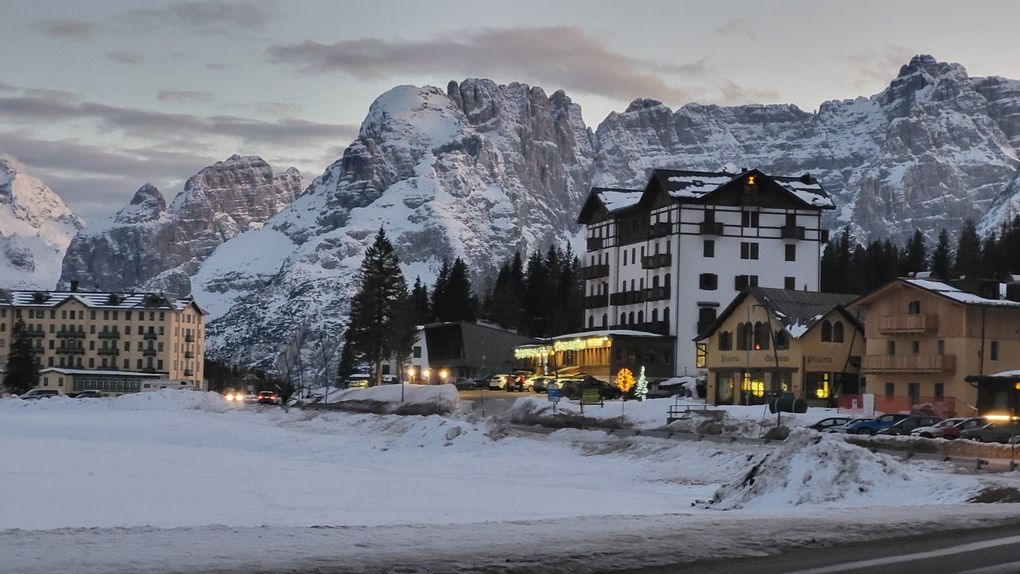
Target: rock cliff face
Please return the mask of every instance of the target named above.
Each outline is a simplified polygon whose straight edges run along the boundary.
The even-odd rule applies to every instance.
[[[203,169],[190,179],[168,207],[157,188],[147,184],[139,189],[129,204],[112,217],[89,226],[74,237],[63,261],[60,283],[64,286],[77,279],[84,288],[106,290],[144,289],[166,291],[182,296],[191,293],[190,278],[204,259],[224,242],[246,231],[260,227],[264,222],[294,200],[301,188],[301,176],[294,167],[275,175],[269,164],[257,157],[242,157],[236,155]]]
[[[967,217],[991,230],[1020,207],[1016,180],[1020,150],[1020,82],[998,78],[969,78],[963,66],[938,62],[930,56],[917,56],[903,67],[887,89],[872,97],[825,102],[816,113],[805,112],[792,105],[751,105],[728,107],[688,104],[674,112],[656,100],[636,100],[623,114],[612,113],[596,130],[597,153],[594,182],[603,185],[642,185],[651,167],[714,169],[726,164],[784,174],[810,172],[821,180],[840,208],[828,219],[832,227],[850,224],[861,239],[886,236],[901,242],[918,227],[933,240],[942,227],[955,231]]]
[[[488,80],[467,80],[447,88],[400,86],[380,96],[373,104],[357,138],[345,151],[343,157],[327,168],[294,203],[260,228],[222,246],[203,266],[193,282],[195,294],[216,316],[209,329],[210,349],[224,357],[255,362],[275,356],[296,334],[308,333],[307,349],[317,348],[318,341],[337,337],[344,322],[355,271],[376,230],[382,225],[396,247],[410,282],[417,274],[430,281],[443,260],[462,256],[472,269],[488,271],[494,264],[520,250],[541,248],[568,240],[576,233],[576,210],[588,190],[594,152],[578,106],[560,91],[548,96],[541,89],[521,84],[498,85]],[[317,361],[312,351],[307,364]]]
[[[23,166],[11,158],[0,157],[0,288],[51,289],[59,276],[61,260],[74,234],[83,227],[84,222],[68,208],[61,198],[38,179],[28,174]]]

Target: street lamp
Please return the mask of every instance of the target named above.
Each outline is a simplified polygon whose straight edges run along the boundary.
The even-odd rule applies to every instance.
[[[421,374],[425,384],[431,384],[429,383],[431,372],[432,371],[428,368],[423,368],[421,372]]]
[[[446,380],[449,375],[449,373],[447,369],[441,369],[439,372],[439,376],[441,380],[441,383],[444,384]]]
[[[407,376],[407,380],[411,382],[413,385],[414,378],[414,374],[415,370],[413,366],[409,366],[406,371]]]

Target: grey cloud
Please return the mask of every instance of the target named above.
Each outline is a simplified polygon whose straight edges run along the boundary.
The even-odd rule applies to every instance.
[[[162,137],[181,135],[192,137],[205,136],[231,136],[248,143],[271,143],[279,145],[308,145],[323,141],[332,142],[338,139],[352,139],[357,135],[358,126],[350,125],[317,123],[295,118],[283,118],[267,121],[224,115],[206,117],[188,114],[167,113],[133,108],[117,107],[91,102],[63,101],[49,97],[29,97],[28,96],[0,97],[0,116],[12,122],[84,120],[94,121],[102,131],[119,131],[136,137],[151,138],[155,132]]]
[[[144,59],[140,53],[131,51],[121,50],[111,51],[106,54],[107,59],[117,63],[129,65],[136,65],[141,63]]]
[[[724,36],[741,36],[753,41],[757,41],[758,37],[751,22],[747,18],[741,17],[730,20],[715,30],[718,34]]]
[[[212,93],[205,91],[177,90],[170,89],[162,89],[157,94],[157,99],[161,101],[195,103],[206,103],[214,100]]]
[[[883,86],[895,77],[900,67],[909,61],[916,52],[906,47],[894,44],[886,44],[879,50],[872,49],[850,55],[846,59],[851,71],[849,78],[851,84],[854,88],[861,89],[873,88],[877,86]]]
[[[781,97],[780,93],[776,90],[754,89],[748,88],[730,81],[722,81],[717,84],[718,95],[713,99],[717,102],[730,105],[779,101]]]
[[[363,80],[397,75],[429,72],[444,75],[502,75],[528,78],[548,86],[625,100],[638,96],[680,101],[690,96],[687,90],[669,84],[661,76],[702,73],[704,64],[671,65],[635,58],[613,50],[600,39],[574,27],[558,26],[554,27],[485,29],[416,41],[389,41],[377,38],[366,38],[325,44],[308,40],[298,44],[270,46],[266,53],[270,62],[292,66],[304,73],[343,72]]]
[[[86,40],[92,38],[96,32],[96,25],[90,22],[81,20],[57,19],[39,22],[45,34],[51,37],[56,38],[76,40]]]
[[[227,2],[220,0],[212,0],[202,2],[188,1],[174,2],[160,9],[139,9],[130,11],[125,16],[137,24],[147,26],[172,26],[184,28],[192,32],[203,34],[227,34],[238,31],[262,31],[274,16],[276,12],[265,2]]]

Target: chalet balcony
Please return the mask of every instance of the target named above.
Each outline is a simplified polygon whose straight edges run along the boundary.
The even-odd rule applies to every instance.
[[[587,280],[608,277],[610,272],[608,264],[597,264],[582,268],[582,278]]]
[[[41,346],[34,346],[36,347],[32,347],[31,352],[34,354],[41,354],[45,353],[45,348]]]
[[[878,317],[878,331],[882,334],[915,334],[932,333],[938,330],[938,315],[934,314],[904,314],[900,315],[889,315]]]
[[[662,335],[669,335],[669,323],[667,319],[663,321],[645,322],[632,325],[627,325],[627,327],[635,330],[659,334]]]
[[[650,226],[649,231],[649,237],[652,238],[664,237],[670,235],[672,232],[672,225],[668,222],[659,222]]]
[[[951,372],[955,370],[956,364],[955,355],[944,354],[942,355],[868,355],[864,357],[863,366],[864,373],[881,373],[894,374],[899,373],[910,374]]]
[[[61,355],[73,355],[77,354],[81,355],[85,354],[85,350],[83,347],[69,346],[67,347],[59,347],[55,349],[56,354]]]
[[[587,251],[593,251],[601,249],[604,247],[604,238],[587,238]]]
[[[185,377],[189,377],[194,376],[194,374],[193,370],[189,369],[185,369],[184,371],[184,375]]]
[[[184,339],[186,343],[191,343],[195,342],[195,337],[191,334],[186,334]]]
[[[147,349],[143,349],[142,354],[144,356],[156,356],[157,354],[157,350],[153,348],[145,348]]]
[[[671,296],[671,290],[669,286],[652,287],[645,290],[644,301],[651,301],[668,300]]]
[[[830,234],[829,230],[820,230],[818,233],[819,241],[822,243],[828,243],[830,239]]]
[[[102,331],[98,333],[98,339],[119,339],[121,334],[117,331]]]
[[[28,329],[26,328],[23,332],[26,336],[34,338],[43,338],[45,335],[45,331],[42,329]]]
[[[598,295],[586,296],[584,299],[584,308],[586,309],[601,308],[608,307],[609,302],[609,298],[607,294]]]
[[[58,338],[85,338],[85,332],[83,331],[71,330],[73,331],[59,331],[54,335]]]
[[[97,354],[102,355],[119,355],[120,353],[118,348],[101,348],[97,350]]]
[[[803,240],[805,237],[805,228],[802,226],[783,226],[781,229],[781,238],[786,239]]]
[[[189,350],[184,352],[184,357],[187,358],[194,358],[194,352],[193,352]]]
[[[671,265],[671,254],[667,253],[657,254],[642,257],[641,264],[642,269],[654,269],[663,267],[667,267]]]
[[[702,235],[716,235],[720,236],[723,235],[723,224],[718,222],[703,222],[699,224],[699,233]]]
[[[157,336],[155,332],[151,332],[147,332],[143,334],[143,339],[146,340],[156,340]]]
[[[645,302],[646,298],[646,290],[636,290],[632,291],[626,291],[615,293],[610,296],[610,302],[613,306],[635,304]]]

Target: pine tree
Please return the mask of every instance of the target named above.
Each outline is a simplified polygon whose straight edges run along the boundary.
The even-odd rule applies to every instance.
[[[982,242],[981,257],[981,277],[987,279],[996,279],[1003,277],[1003,258],[1000,250],[1000,246],[995,233],[993,232]]]
[[[4,382],[9,392],[20,395],[39,385],[39,366],[32,351],[33,343],[23,320],[19,318],[12,331],[11,344],[7,360],[5,377]]]
[[[907,242],[904,254],[902,269],[903,274],[907,274],[921,272],[927,270],[927,251],[924,236],[921,231],[917,229],[911,239]]]
[[[648,391],[648,386],[644,366],[641,366],[640,373],[635,386],[635,395],[639,401],[643,401],[647,397]]]
[[[355,371],[356,365],[356,352],[350,338],[352,330],[348,329],[345,333],[343,346],[342,347],[338,366],[337,379],[337,387],[344,388]]]
[[[401,271],[396,253],[381,227],[372,245],[367,249],[358,274],[359,289],[357,295],[352,299],[348,339],[356,360],[364,360],[374,367],[376,385],[382,383],[382,362],[392,357],[403,358],[410,354],[410,344],[414,339],[414,326],[409,314],[407,286]]]
[[[932,257],[932,275],[937,278],[942,279],[949,279],[953,267],[952,258],[950,251],[950,242],[948,232],[943,228],[939,235],[936,247]]]
[[[527,259],[526,282],[523,292],[523,305],[527,322],[526,327],[528,333],[534,336],[545,337],[549,335],[548,330],[549,295],[551,294],[550,281],[550,274],[552,270],[547,267],[545,261],[539,253],[535,252]]]
[[[428,290],[417,276],[415,282],[411,290],[410,299],[411,311],[416,325],[423,325],[434,320],[431,314],[429,295]]]
[[[432,304],[433,312],[437,321],[475,321],[478,316],[478,304],[474,294],[466,264],[459,256],[450,267],[444,261],[432,293]]]
[[[964,277],[973,278],[979,276],[981,272],[981,243],[974,222],[968,219],[961,231],[955,256],[955,264],[952,268],[956,277]]]

